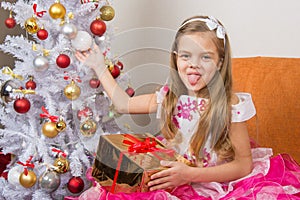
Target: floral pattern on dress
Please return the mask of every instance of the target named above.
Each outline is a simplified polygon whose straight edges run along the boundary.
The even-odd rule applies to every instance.
[[[202,159],[203,165],[203,167],[208,167],[211,159],[211,155],[210,154],[207,150],[208,149],[204,148],[203,151],[204,158]]]
[[[189,98],[188,96],[187,101],[188,102],[184,102],[181,100],[180,99],[176,107],[175,111],[173,115],[173,122],[177,128],[180,128],[180,125],[177,119],[178,118],[187,119],[188,121],[192,121],[193,119],[193,113],[198,113],[198,112],[202,113],[205,110],[206,102],[204,99],[199,99],[198,103],[197,101],[198,99],[191,100],[190,96]]]

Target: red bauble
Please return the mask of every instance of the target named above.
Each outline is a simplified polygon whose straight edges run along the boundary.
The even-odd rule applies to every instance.
[[[96,78],[92,78],[89,82],[90,87],[93,88],[98,88],[100,85],[100,80]]]
[[[5,20],[5,24],[7,28],[14,28],[16,24],[16,22],[14,18],[10,17]]]
[[[69,56],[65,54],[61,54],[57,57],[56,61],[56,65],[57,63],[58,67],[63,68],[65,68],[69,66],[71,61]]]
[[[119,70],[123,70],[123,66],[124,67],[122,62],[118,61],[115,65],[116,65],[121,69]]]
[[[91,108],[87,107],[83,108],[85,109],[79,110],[77,112],[77,117],[80,121],[82,118],[85,118],[93,116],[93,113]]]
[[[117,78],[120,74],[120,68],[118,66],[114,65],[113,67],[114,68],[110,70],[111,73],[114,78]]]
[[[44,29],[40,29],[37,33],[37,37],[41,40],[44,40],[48,38],[48,31]]]
[[[67,186],[70,192],[73,193],[80,193],[84,188],[84,181],[79,177],[72,177],[69,181]]]
[[[97,19],[93,21],[90,26],[90,29],[93,34],[97,36],[101,36],[105,33],[106,29],[106,25],[105,22],[101,21],[103,20]]]
[[[129,87],[124,91],[131,97],[134,96],[135,92],[135,90],[133,88]]]
[[[32,80],[28,80],[30,81],[27,81],[25,85],[26,89],[30,89],[34,90],[36,87],[36,83]]]
[[[27,113],[29,111],[31,104],[29,100],[25,98],[18,98],[20,99],[16,99],[14,103],[14,108],[16,112],[23,114],[23,113]]]

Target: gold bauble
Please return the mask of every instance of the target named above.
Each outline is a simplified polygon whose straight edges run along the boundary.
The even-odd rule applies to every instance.
[[[50,138],[53,138],[57,136],[59,132],[56,127],[56,123],[49,121],[51,122],[48,122],[44,123],[43,128],[42,126],[42,131],[44,135]]]
[[[81,132],[83,136],[89,137],[94,135],[96,131],[97,127],[97,125],[95,121],[91,119],[87,119],[87,120],[83,122],[80,126],[80,132]]]
[[[25,25],[25,30],[29,33],[34,34],[38,32],[40,28],[39,28],[37,23],[37,19],[33,17],[29,18],[25,21],[24,27]]]
[[[64,131],[66,127],[66,123],[62,120],[59,120],[56,124],[56,129],[60,132]]]
[[[66,173],[69,169],[69,161],[65,158],[60,157],[56,159],[54,163],[55,168],[56,167],[55,171],[58,173],[63,174],[61,173]]]
[[[100,8],[101,16],[100,14],[101,19],[105,21],[109,21],[113,19],[115,15],[115,13],[114,9],[110,6],[107,5]]]
[[[35,184],[37,179],[36,175],[33,171],[29,170],[28,169],[28,173],[26,176],[24,172],[21,173],[19,177],[19,181],[22,186],[26,188],[30,188],[31,187]]]
[[[63,19],[66,13],[66,9],[65,8],[62,4],[58,3],[54,3],[54,5],[53,3],[49,9],[49,12],[50,16],[54,19],[59,19],[59,18]]]
[[[77,99],[80,95],[81,91],[79,85],[78,87],[72,79],[72,82],[70,84],[65,87],[64,92],[65,95],[68,99],[73,100]]]

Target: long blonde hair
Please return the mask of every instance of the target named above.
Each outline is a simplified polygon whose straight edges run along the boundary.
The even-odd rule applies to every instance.
[[[205,16],[197,16],[186,20],[177,32],[172,48],[170,63],[171,70],[170,75],[170,90],[163,102],[162,123],[162,133],[166,139],[173,140],[178,133],[178,129],[173,122],[173,115],[179,95],[187,94],[187,89],[180,78],[178,72],[176,61],[177,57],[173,52],[177,52],[179,39],[185,34],[190,34],[200,32],[211,32],[215,35],[212,39],[217,48],[219,57],[223,61],[219,71],[214,76],[207,86],[200,90],[197,95],[201,94],[208,98],[209,102],[199,121],[197,130],[192,137],[190,143],[190,148],[195,155],[199,155],[199,160],[202,155],[202,149],[210,133],[211,146],[218,154],[221,157],[225,159],[229,159],[233,158],[234,154],[228,135],[231,122],[231,108],[232,86],[231,63],[231,52],[230,45],[227,34],[225,36],[225,44],[224,40],[217,38],[215,30],[210,30],[203,21],[192,20],[191,22],[184,24],[187,20],[195,18],[208,18]]]

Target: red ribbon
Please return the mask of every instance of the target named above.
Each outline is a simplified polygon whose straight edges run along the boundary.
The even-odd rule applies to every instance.
[[[159,149],[156,147],[157,143],[155,139],[156,138],[152,138],[146,137],[144,141],[141,141],[136,138],[133,136],[129,134],[125,134],[124,137],[131,140],[123,140],[123,144],[131,145],[128,148],[128,152],[133,153],[144,153],[156,151]]]
[[[155,151],[160,150],[156,147],[157,143],[155,139],[156,138],[151,138],[147,137],[144,141],[141,141],[137,138],[132,135],[128,134],[124,134],[123,136],[128,139],[124,139],[123,142],[123,144],[129,145],[128,150],[128,152],[133,153],[146,153]],[[124,153],[122,151],[119,156],[118,162],[115,173],[114,178],[110,191],[112,193],[114,193],[117,181],[123,158]]]
[[[121,166],[122,161],[123,159],[123,155],[125,155],[121,152],[119,157],[118,162],[115,173],[114,178],[110,191],[112,193],[114,193],[116,184],[117,182],[118,177]]]
[[[131,153],[150,153],[154,156],[160,160],[164,160],[163,159],[155,153],[158,152],[163,152],[173,157],[174,155],[174,150],[170,149],[166,149],[158,148],[156,147],[157,143],[155,138],[146,137],[144,141],[141,141],[137,138],[132,135],[128,134],[124,134],[123,136],[128,139],[123,139],[123,144],[130,145],[127,151]],[[110,191],[112,193],[114,193],[117,182],[118,177],[121,166],[122,160],[123,160],[123,156],[125,152],[120,152],[118,162],[115,173],[113,182]]]
[[[52,147],[52,151],[58,154],[59,155],[63,156],[65,159],[67,156],[67,154],[59,149],[53,148]]]
[[[66,80],[67,80],[71,79],[76,81],[80,83],[82,82],[79,76],[69,75],[68,72],[63,72],[67,75],[63,77],[65,81]]]
[[[24,169],[24,173],[27,177],[28,173],[28,168],[27,170],[28,167],[33,168],[34,168],[34,164],[32,163],[30,163],[33,157],[34,156],[30,156],[28,160],[27,159],[26,163],[23,163],[19,161],[16,163],[19,164],[25,167]]]
[[[40,117],[43,118],[48,118],[52,121],[50,122],[58,122],[58,116],[54,116],[50,115],[48,111],[46,110],[44,106],[41,107],[43,108],[41,108],[43,112],[43,113],[40,114]]]
[[[37,7],[37,4],[34,4],[33,6],[34,14],[38,17],[42,17],[44,14],[45,13],[47,12],[45,10],[38,12],[36,11]]]
[[[110,48],[106,48],[108,49],[104,51],[103,54],[104,56],[108,56],[107,55],[110,50]]]
[[[80,0],[81,4],[83,4],[93,2],[98,2],[100,0],[81,0],[81,2]]]

